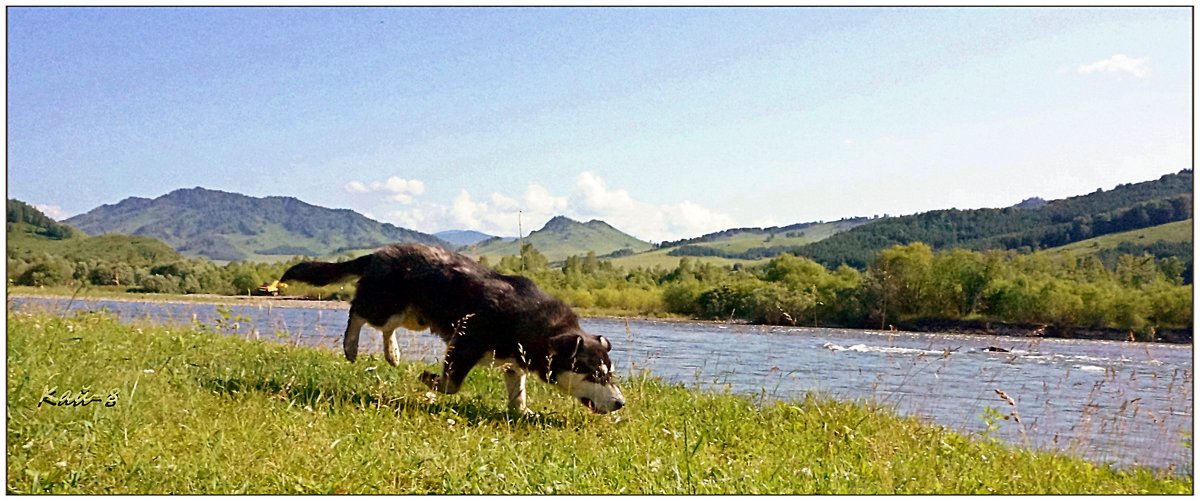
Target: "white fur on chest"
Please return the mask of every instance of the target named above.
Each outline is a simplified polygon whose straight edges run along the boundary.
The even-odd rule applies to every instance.
[[[383,326],[375,326],[383,332],[391,332],[400,327],[413,331],[423,331],[430,328],[429,321],[415,307],[409,306],[399,314],[392,315]]]

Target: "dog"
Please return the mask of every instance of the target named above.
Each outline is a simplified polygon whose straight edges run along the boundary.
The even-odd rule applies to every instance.
[[[501,274],[465,256],[435,246],[420,244],[399,244],[382,247],[375,252],[350,261],[336,263],[313,261],[299,263],[289,268],[279,280],[284,283],[296,281],[321,286],[359,276],[343,343],[345,358],[352,363],[357,358],[360,330],[365,323],[382,331],[385,359],[394,367],[400,358],[394,330],[401,327],[415,331],[430,330],[446,343],[441,375],[425,371],[419,379],[431,389],[444,394],[456,394],[469,371],[479,364],[497,364],[504,374],[509,410],[528,415],[525,393],[526,373],[530,373],[568,393],[595,414],[613,412],[625,406],[625,399],[616,383],[608,354],[612,347],[606,337],[589,335],[580,328],[576,314],[565,303],[548,295],[525,277]]]

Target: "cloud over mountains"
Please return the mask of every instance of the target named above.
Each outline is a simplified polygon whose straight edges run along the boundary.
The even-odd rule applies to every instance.
[[[400,226],[426,232],[454,229],[470,229],[498,235],[515,235],[518,230],[518,212],[522,231],[526,233],[539,227],[554,216],[563,215],[580,220],[600,219],[641,239],[658,241],[681,238],[727,228],[736,225],[732,217],[687,200],[673,204],[655,204],[635,199],[627,190],[610,187],[604,179],[591,171],[584,171],[576,176],[573,190],[568,194],[556,194],[537,183],[529,183],[522,194],[493,193],[478,199],[464,188],[448,203],[419,198],[425,191],[425,182],[392,176],[383,181],[366,182],[354,180],[344,184],[345,191],[356,194],[373,194],[383,197],[381,203],[389,206],[381,219]]]

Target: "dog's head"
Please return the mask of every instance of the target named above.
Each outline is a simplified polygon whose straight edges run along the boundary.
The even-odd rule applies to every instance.
[[[550,370],[547,380],[580,401],[583,405],[593,412],[602,414],[618,410],[626,404],[624,398],[616,383],[608,353],[611,349],[611,344],[603,336],[593,336],[580,332],[573,332],[550,338]]]

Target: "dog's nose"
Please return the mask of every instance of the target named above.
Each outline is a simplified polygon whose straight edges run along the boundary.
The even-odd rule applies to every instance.
[[[623,399],[619,400],[615,400],[613,410],[618,410],[624,407],[625,403],[626,402]]]

